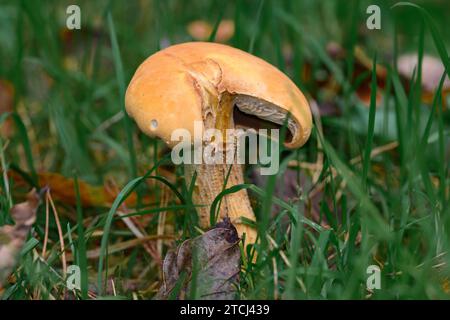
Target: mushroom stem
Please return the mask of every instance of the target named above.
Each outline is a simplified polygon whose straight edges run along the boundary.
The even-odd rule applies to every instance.
[[[204,228],[210,227],[210,211],[211,205],[216,197],[225,189],[244,183],[243,172],[243,168],[241,164],[234,163],[214,164],[205,164],[203,161],[202,164],[185,164],[185,174],[188,185],[190,186],[194,172],[198,172],[197,173],[193,195],[193,201],[195,205],[202,205],[197,208],[199,218],[200,226]],[[256,221],[250,202],[246,189],[237,192],[228,194],[223,197],[220,204],[217,220],[227,217],[236,228],[241,239],[245,233],[245,245],[254,244],[257,237],[257,233],[255,229],[243,223],[240,217],[244,217],[252,221]],[[203,122],[205,129],[214,128],[220,130],[223,135],[227,128],[234,128],[234,123],[232,113],[234,106],[234,97],[227,93],[223,93],[218,100],[217,95],[212,94],[206,90],[202,92],[204,102],[203,109]]]
[[[197,173],[193,195],[193,202],[197,205],[204,205],[197,208],[200,225],[205,228],[210,226],[210,208],[212,203],[219,193],[225,189],[240,184],[244,183],[242,165],[236,164],[231,165],[223,164],[212,165],[204,164],[185,164],[185,172],[187,179],[187,183],[190,184],[195,170]],[[241,239],[245,233],[245,245],[255,243],[257,235],[256,230],[242,222],[241,217],[244,217],[255,222],[255,218],[248,195],[247,190],[240,190],[240,191],[226,195],[222,199],[220,205],[218,218],[221,219],[228,217],[236,228]],[[225,187],[225,180],[229,170],[231,170]]]

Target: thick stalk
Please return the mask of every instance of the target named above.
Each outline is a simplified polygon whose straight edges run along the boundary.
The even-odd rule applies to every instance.
[[[197,176],[194,189],[193,198],[194,205],[206,205],[201,207],[197,207],[197,211],[199,216],[200,225],[205,228],[210,226],[210,206],[218,194],[224,190],[225,180],[230,169],[230,164],[213,165],[203,164],[185,164],[185,173],[189,184],[195,171],[197,172]],[[255,229],[243,223],[240,218],[244,217],[255,222],[255,217],[249,199],[248,194],[246,190],[240,190],[240,191],[224,196],[221,202],[219,212],[219,220],[228,217],[236,228],[240,237],[246,234],[246,245],[255,243],[257,234]],[[242,165],[233,164],[225,188],[244,183],[243,176]]]
[[[219,193],[225,189],[240,184],[244,184],[242,165],[225,163],[223,164],[207,164],[202,161],[202,164],[185,164],[185,172],[188,185],[191,183],[194,172],[198,172],[193,193],[193,201],[195,205],[204,205],[197,208],[200,224],[204,228],[210,227],[210,208],[212,203]],[[234,103],[234,97],[228,93],[224,93],[219,96],[214,87],[208,85],[208,81],[202,81],[203,85],[201,88],[203,111],[202,109],[204,130],[212,128],[217,129],[221,132],[226,144],[226,129],[234,129],[233,113]],[[218,219],[222,219],[228,217],[236,228],[241,239],[245,233],[246,244],[254,244],[256,240],[257,234],[256,230],[242,223],[241,216],[253,221],[256,221],[246,190],[242,190],[224,196],[221,201],[218,215]],[[225,181],[229,170],[231,169],[227,182],[225,187]]]

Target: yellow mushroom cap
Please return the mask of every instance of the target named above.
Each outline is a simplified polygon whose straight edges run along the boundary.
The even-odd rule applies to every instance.
[[[180,128],[188,129],[193,136],[195,121],[203,121],[202,109],[206,104],[204,91],[219,101],[225,93],[235,97],[235,104],[245,113],[282,125],[287,113],[291,115],[287,124],[293,139],[284,143],[288,148],[296,148],[302,146],[309,137],[312,125],[311,112],[306,98],[293,82],[278,69],[265,61],[241,50],[222,44],[202,42],[190,42],[172,46],[158,52],[146,59],[138,68],[127,89],[125,100],[126,109],[130,117],[134,118],[141,130],[149,136],[157,136],[171,146],[171,135],[174,130]]]

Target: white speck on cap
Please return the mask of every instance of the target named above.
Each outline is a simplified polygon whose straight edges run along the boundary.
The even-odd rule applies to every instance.
[[[151,122],[150,126],[151,130],[156,130],[158,127],[158,121],[156,119],[152,119]]]

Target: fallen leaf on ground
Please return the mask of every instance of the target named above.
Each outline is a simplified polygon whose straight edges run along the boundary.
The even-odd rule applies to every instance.
[[[24,244],[30,230],[36,218],[36,212],[39,202],[39,197],[34,188],[27,196],[27,201],[14,205],[11,209],[11,216],[15,223],[15,225],[6,225],[0,228],[0,286],[7,278],[14,267],[18,256]]]
[[[51,191],[53,199],[60,201],[72,206],[76,205],[76,199],[74,179],[66,177],[58,173],[42,172],[38,174],[40,188],[49,187]],[[110,207],[117,195],[109,192],[105,186],[93,186],[84,181],[79,179],[78,181],[81,201],[83,207]],[[14,181],[16,187],[24,185],[25,182],[21,176],[15,172],[12,171],[8,173]],[[125,204],[131,207],[135,206],[137,198],[136,193],[131,193],[125,201]]]
[[[235,228],[228,219],[217,224],[216,227],[195,238],[184,241],[176,250],[168,252],[163,263],[163,282],[155,299],[167,299],[173,295],[178,299],[183,299],[190,298],[194,292],[191,293],[193,273],[196,274],[196,297],[200,299],[212,299],[217,300],[234,299],[236,295],[236,286],[239,278],[240,266],[240,257],[239,240],[237,232]],[[193,272],[193,267],[195,267],[196,272]],[[193,255],[196,258],[194,263]]]
[[[8,81],[4,80],[0,80],[0,116],[5,113],[13,111],[14,93],[14,86]],[[0,125],[0,132],[1,136],[6,138],[11,136],[12,128],[12,120],[9,118],[4,121],[4,123]]]

